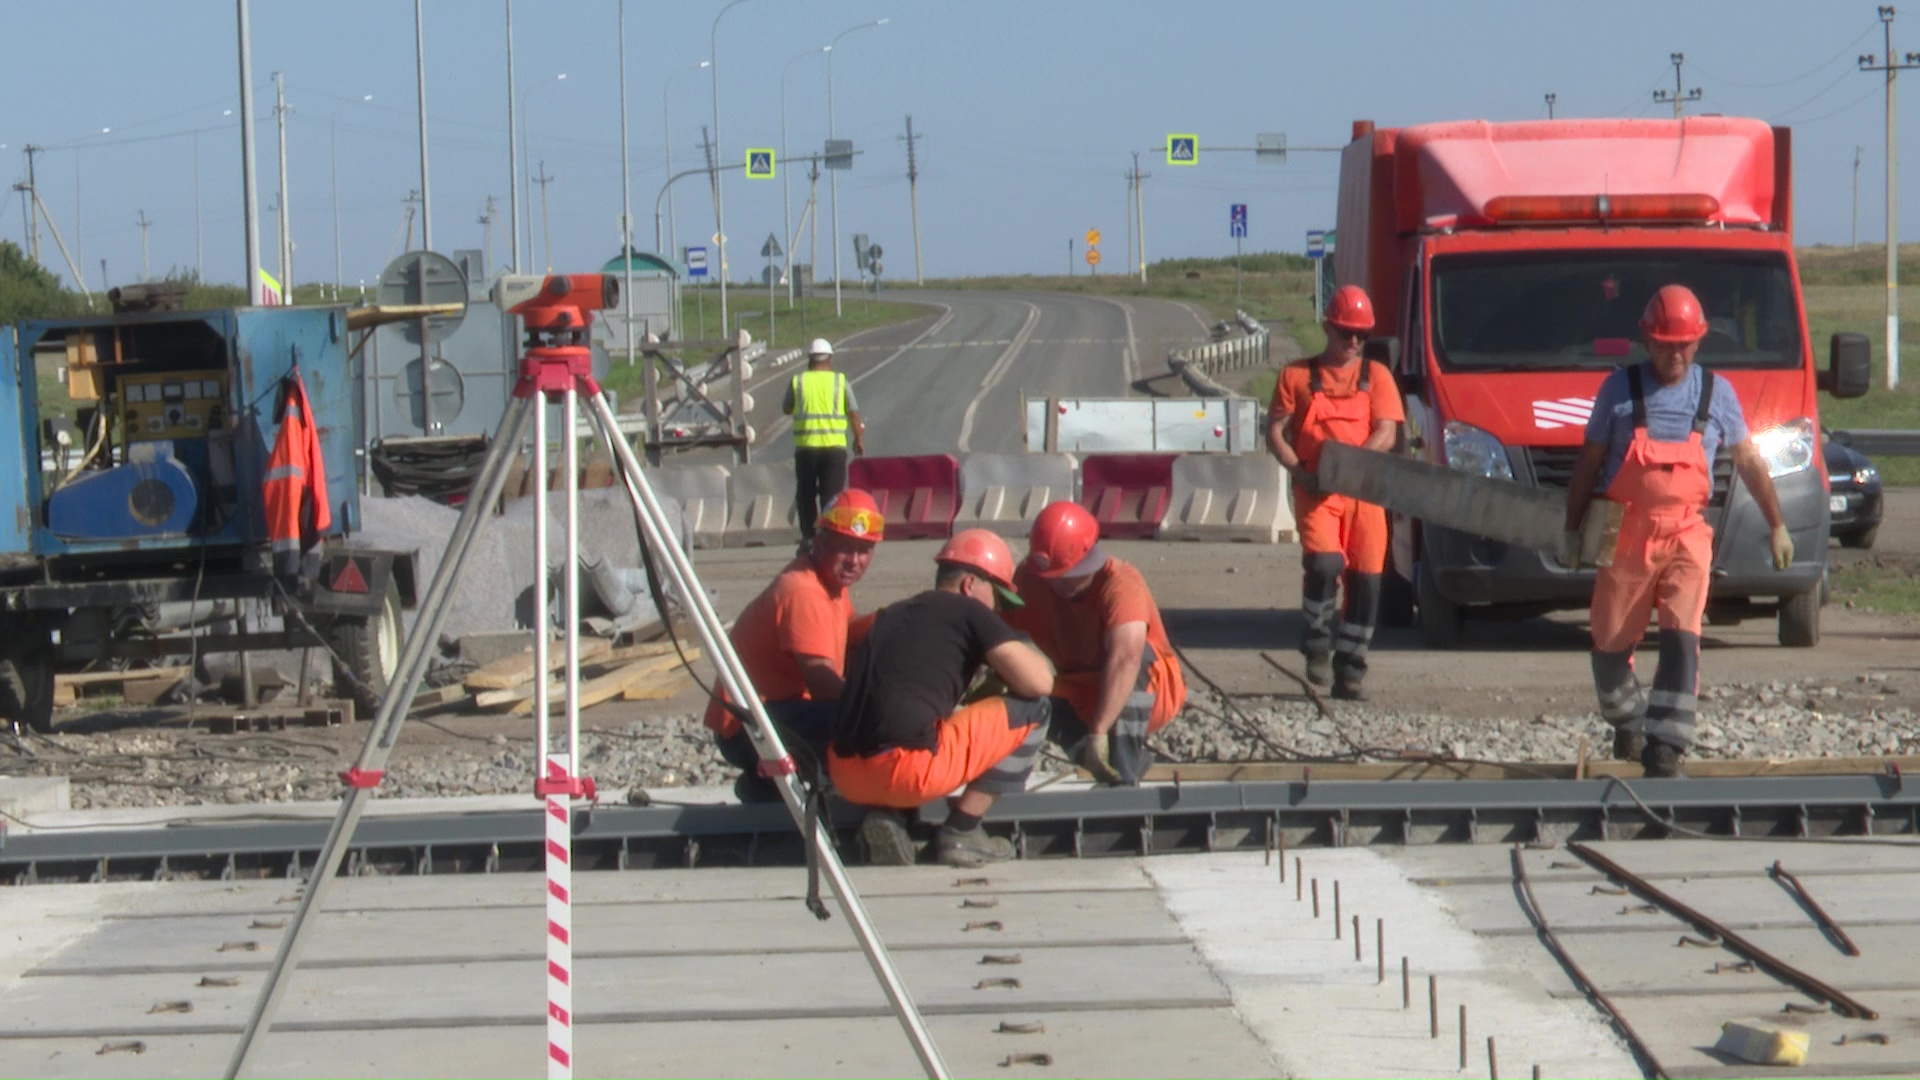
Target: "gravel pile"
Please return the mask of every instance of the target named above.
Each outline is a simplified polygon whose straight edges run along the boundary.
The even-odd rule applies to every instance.
[[[1154,739],[1170,759],[1184,762],[1316,758],[1381,760],[1407,754],[1509,762],[1574,760],[1584,735],[1590,754],[1606,754],[1611,734],[1583,696],[1567,695],[1565,712],[1517,714],[1513,705],[1492,694],[1486,718],[1473,720],[1330,701],[1331,719],[1304,697],[1234,697],[1229,708],[1210,690],[1195,688],[1185,714]],[[295,734],[225,736],[147,730],[0,739],[0,774],[69,775],[74,808],[329,800],[339,796],[338,773],[356,753]],[[1703,757],[1788,758],[1920,754],[1920,717],[1885,673],[1843,681],[1730,683],[1705,690],[1695,755]],[[688,715],[582,733],[584,770],[604,788],[728,785],[736,771],[719,758],[698,718]],[[531,789],[531,740],[492,734],[402,746],[379,793],[382,798],[522,793]]]

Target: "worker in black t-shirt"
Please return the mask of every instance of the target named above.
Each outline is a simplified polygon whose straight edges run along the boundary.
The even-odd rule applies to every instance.
[[[865,641],[850,654],[828,762],[835,789],[849,802],[872,807],[860,831],[871,863],[906,866],[915,860],[915,851],[899,811],[957,792],[937,841],[939,860],[951,866],[974,867],[1013,856],[1011,842],[985,834],[980,821],[1000,794],[1022,791],[1047,733],[1052,670],[1048,660],[995,613],[995,602],[1021,603],[1012,586],[1013,557],[1004,540],[987,530],[973,529],[956,534],[938,553],[935,588],[881,609]],[[1007,690],[961,705],[962,699],[984,665]]]

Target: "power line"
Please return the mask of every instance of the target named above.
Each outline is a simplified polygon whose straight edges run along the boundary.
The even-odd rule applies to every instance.
[[[1772,82],[1745,82],[1724,76],[1701,65],[1697,65],[1703,73],[1725,84],[1746,89],[1772,89],[1797,83],[1815,75],[1840,59],[1877,28],[1878,23],[1870,24],[1857,36],[1824,61],[1798,75]]]

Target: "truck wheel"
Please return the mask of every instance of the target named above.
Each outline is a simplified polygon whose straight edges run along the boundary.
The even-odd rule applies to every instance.
[[[376,616],[339,618],[331,623],[326,632],[329,646],[339,659],[335,664],[335,693],[354,700],[358,716],[371,719],[376,714],[391,682],[396,675],[403,635],[402,608],[398,585],[390,579],[380,614]]]
[[[8,653],[0,662],[0,716],[11,722],[22,723],[35,732],[50,733],[53,729],[55,668],[52,649],[49,645],[36,643],[33,647]]]
[[[1874,545],[1880,525],[1876,524],[1863,529],[1838,535],[1839,543],[1844,547],[1852,549],[1870,549]]]
[[[1379,625],[1390,628],[1410,628],[1416,625],[1414,586],[1388,566],[1383,575],[1380,604],[1378,617]]]
[[[1820,637],[1821,590],[1817,586],[1802,593],[1781,599],[1778,617],[1778,641],[1782,647],[1806,648],[1818,645]]]
[[[1422,559],[1416,571],[1416,589],[1419,612],[1419,621],[1424,645],[1431,649],[1451,650],[1461,648],[1464,643],[1465,610],[1443,596],[1434,581],[1429,565]]]

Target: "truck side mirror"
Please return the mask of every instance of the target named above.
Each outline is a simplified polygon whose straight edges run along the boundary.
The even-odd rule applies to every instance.
[[[1831,336],[1829,363],[1826,371],[1819,374],[1817,381],[1820,389],[1826,390],[1836,398],[1846,399],[1864,396],[1870,387],[1872,355],[1869,339],[1863,333],[1839,332]]]

